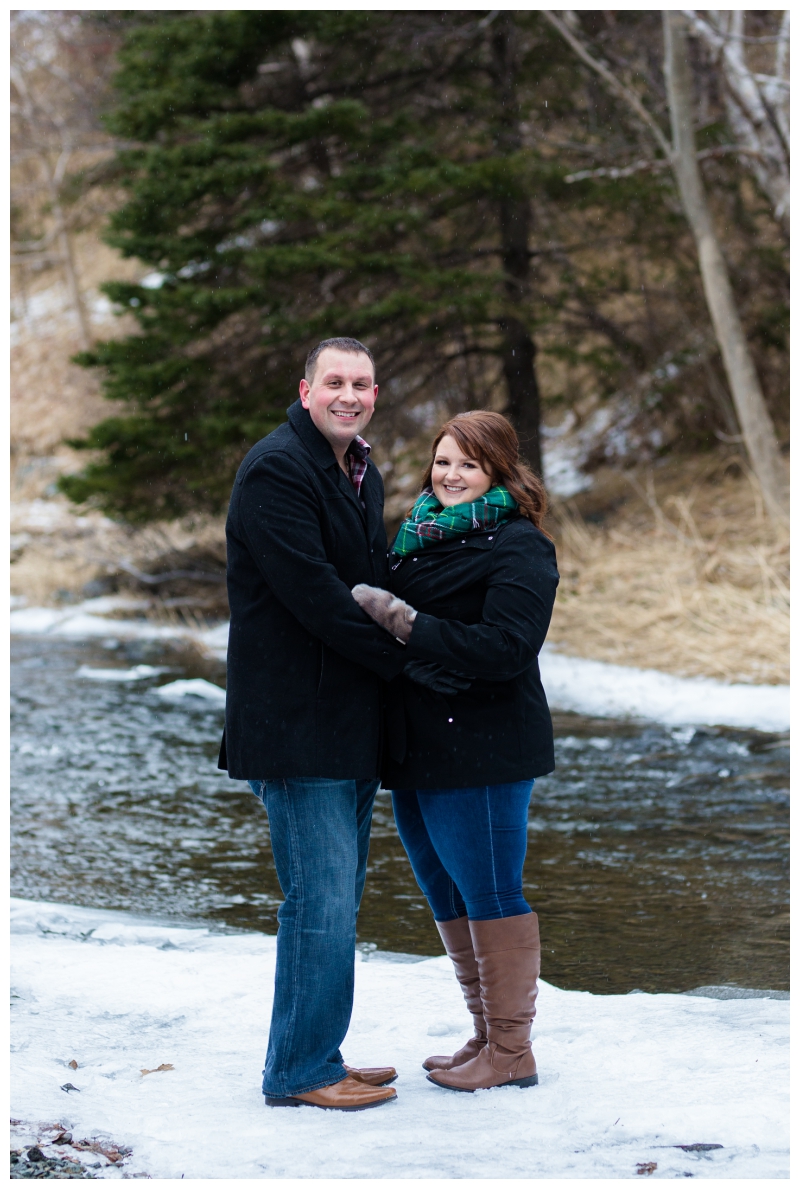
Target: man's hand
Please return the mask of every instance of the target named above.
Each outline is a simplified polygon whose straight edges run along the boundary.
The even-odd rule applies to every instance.
[[[397,639],[405,644],[410,637],[413,623],[417,613],[412,607],[388,591],[365,584],[358,584],[352,590],[353,597],[372,619]]]
[[[432,689],[436,692],[446,695],[452,696],[469,688],[475,678],[464,674],[450,671],[435,663],[424,662],[419,660],[409,660],[404,667],[403,674],[413,681]]]

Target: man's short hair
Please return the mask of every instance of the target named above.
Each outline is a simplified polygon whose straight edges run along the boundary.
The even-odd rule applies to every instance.
[[[337,337],[324,340],[309,352],[305,365],[305,379],[312,384],[318,359],[322,352],[328,348],[332,348],[355,354],[362,353],[368,357],[372,365],[374,376],[375,368],[375,362],[371,350],[355,338],[347,337]]]

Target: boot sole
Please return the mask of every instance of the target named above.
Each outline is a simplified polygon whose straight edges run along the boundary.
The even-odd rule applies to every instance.
[[[396,1101],[396,1096],[361,1105],[345,1106],[326,1106],[321,1104],[313,1103],[294,1097],[272,1098],[264,1095],[265,1105],[272,1107],[311,1107],[324,1110],[344,1112],[356,1112],[381,1106],[389,1102]]]
[[[538,1073],[528,1077],[509,1081],[501,1083],[496,1087],[477,1087],[473,1089],[462,1087],[448,1085],[437,1080],[428,1075],[427,1080],[440,1088],[458,1092],[473,1093],[478,1089],[499,1088],[513,1086],[521,1088],[531,1087],[538,1084]]]

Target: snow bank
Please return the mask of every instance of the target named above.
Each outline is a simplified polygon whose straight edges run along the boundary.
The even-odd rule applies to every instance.
[[[674,725],[686,724],[731,726],[777,732],[789,730],[789,687],[724,683],[704,678],[679,678],[654,670],[646,670],[565,656],[546,644],[540,658],[542,678],[551,708],[613,718],[637,717]],[[13,609],[10,617],[12,633],[49,634],[76,637],[106,637],[148,639],[184,638],[203,652],[223,661],[226,657],[229,625],[225,623],[201,632],[186,628],[156,625],[146,621],[103,618],[110,610],[120,611],[141,605],[140,601],[115,596],[90,600],[66,609],[38,608]]]
[[[224,660],[226,654],[229,625],[225,623],[203,631],[172,625],[160,625],[144,620],[109,619],[105,617],[112,612],[142,609],[148,605],[147,600],[133,599],[122,596],[108,596],[92,599],[64,608],[19,607],[12,602],[10,629],[12,634],[42,634],[75,638],[160,639],[184,639],[195,644],[202,651]]]
[[[111,611],[135,610],[147,604],[139,600],[121,599],[113,597],[102,597],[64,608],[45,608],[29,607],[13,609],[10,616],[10,626],[12,634],[44,634],[77,638],[101,637],[152,639],[176,638],[189,635],[188,631],[170,626],[157,625],[143,620],[108,619],[104,617]]]
[[[271,1110],[262,1103],[260,1079],[272,993],[275,939],[257,934],[224,935],[84,909],[15,900],[13,914],[13,1116],[28,1121],[62,1122],[78,1137],[99,1137],[134,1149],[125,1171],[161,1178],[630,1178],[639,1164],[657,1163],[657,1175],[726,1178],[788,1178],[788,1003],[769,999],[723,1000],[674,995],[599,996],[542,985],[533,1037],[541,1084],[529,1090],[501,1089],[470,1095],[449,1093],[428,1083],[419,1063],[430,1053],[457,1048],[468,1033],[464,1004],[446,957],[407,962],[357,955],[355,1011],[343,1052],[349,1064],[396,1064],[398,1101],[372,1111],[342,1116],[309,1108]],[[716,1150],[687,1152],[674,1145],[721,1144]]]
[[[654,670],[645,670],[561,655],[546,644],[540,656],[541,675],[550,706],[555,709],[576,711],[583,714],[622,718],[629,716],[654,720],[670,725],[688,724],[733,726],[777,732],[789,730],[789,687],[724,683],[707,678],[679,678]]]

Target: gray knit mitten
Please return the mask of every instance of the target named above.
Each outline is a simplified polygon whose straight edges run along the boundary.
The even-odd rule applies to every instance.
[[[406,644],[410,636],[414,620],[417,614],[415,609],[388,591],[365,584],[358,584],[352,590],[352,595],[359,604],[377,623],[401,642]]]

